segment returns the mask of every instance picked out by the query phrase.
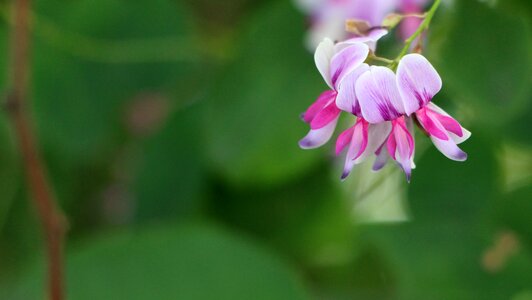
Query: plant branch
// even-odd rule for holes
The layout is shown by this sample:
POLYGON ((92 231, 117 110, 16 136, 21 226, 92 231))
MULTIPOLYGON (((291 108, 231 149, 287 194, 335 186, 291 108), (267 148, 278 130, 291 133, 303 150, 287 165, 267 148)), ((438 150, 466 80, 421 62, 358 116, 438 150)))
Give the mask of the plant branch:
POLYGON ((401 51, 390 66, 392 70, 396 68, 398 63, 402 57, 406 55, 408 51, 411 47, 413 42, 428 28, 434 15, 438 8, 442 0, 435 0, 433 4, 429 10, 424 14, 425 18, 414 33, 405 41, 405 44, 401 51))
POLYGON ((14 0, 13 7, 14 20, 10 32, 11 42, 10 65, 8 70, 11 88, 6 100, 6 110, 10 117, 22 159, 28 187, 42 226, 46 245, 48 268, 48 291, 50 300, 60 300, 64 299, 63 286, 63 243, 66 225, 66 220, 62 213, 59 209, 53 193, 46 176, 46 171, 38 149, 35 135, 27 111, 27 102, 30 72, 30 18, 31 0, 14 0))

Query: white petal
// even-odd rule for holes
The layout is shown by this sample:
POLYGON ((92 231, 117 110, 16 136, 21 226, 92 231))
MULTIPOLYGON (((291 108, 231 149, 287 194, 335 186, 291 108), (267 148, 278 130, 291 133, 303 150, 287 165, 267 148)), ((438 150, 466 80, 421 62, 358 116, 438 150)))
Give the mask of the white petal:
POLYGON ((307 135, 303 139, 299 141, 299 146, 303 149, 313 149, 321 146, 325 144, 330 139, 333 134, 337 124, 339 117, 338 117, 327 125, 321 128, 317 129, 311 129, 307 135))
POLYGON ((399 63, 397 71, 397 85, 403 101, 406 114, 410 115, 427 104, 441 89, 442 83, 440 76, 426 58, 419 54, 409 54, 404 56, 399 63))
POLYGON ((389 68, 378 66, 372 66, 369 70, 359 77, 356 84, 356 95, 361 107, 363 117, 370 123, 378 123, 395 119, 405 113, 400 95, 396 85, 395 74, 389 68))
POLYGON ((334 44, 329 38, 325 38, 318 46, 315 53, 314 57, 316 65, 320 73, 324 79, 331 89, 334 89, 331 79, 330 66, 331 60, 335 53, 334 50, 334 44))
POLYGON ((363 64, 352 72, 346 76, 342 81, 339 87, 338 94, 336 100, 336 104, 338 108, 347 112, 355 115, 360 116, 360 106, 356 97, 355 86, 356 88, 356 82, 361 75, 365 72, 369 70, 369 66, 367 64, 363 64))
MULTIPOLYGON (((456 144, 459 144, 467 140, 471 136, 471 132, 467 130, 467 129, 461 126, 462 132, 463 133, 461 137, 451 132, 448 132, 450 137, 451 137, 456 144)), ((426 106, 432 110, 436 111, 438 113, 446 116, 451 117, 450 115, 441 108, 435 104, 431 102, 426 106)))
MULTIPOLYGON (((366 148, 362 155, 355 160, 355 164, 358 164, 362 162, 368 157, 373 155, 377 150, 385 141, 388 137, 391 131, 392 127, 390 122, 384 122, 377 124, 370 124, 368 128, 368 143, 366 148)), ((387 151, 384 148, 383 151, 387 151)))
POLYGON ((331 60, 330 69, 331 81, 335 88, 333 89, 337 90, 342 81, 345 77, 347 75, 362 65, 362 64, 366 59, 369 53, 369 49, 367 45, 362 43, 357 43, 345 48, 341 51, 335 54, 331 60))

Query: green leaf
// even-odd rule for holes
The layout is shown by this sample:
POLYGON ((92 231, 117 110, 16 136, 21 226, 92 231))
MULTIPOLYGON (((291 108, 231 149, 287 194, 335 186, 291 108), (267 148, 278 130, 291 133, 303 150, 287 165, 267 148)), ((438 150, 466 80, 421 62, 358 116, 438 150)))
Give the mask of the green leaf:
POLYGON ((454 221, 462 223, 474 223, 479 214, 486 211, 486 207, 494 202, 499 192, 499 187, 495 151, 497 145, 479 128, 470 128, 473 136, 465 142, 459 145, 469 156, 465 162, 456 162, 448 159, 442 154, 430 143, 423 153, 417 153, 416 168, 413 172, 412 181, 409 187, 408 199, 410 203, 412 215, 416 222, 425 222, 434 223, 441 219, 449 222, 454 221))
POLYGON ((215 215, 231 225, 253 233, 268 241, 284 252, 289 254, 299 261, 309 265, 322 266, 340 265, 353 259, 356 253, 355 236, 355 227, 352 220, 351 209, 335 183, 328 174, 329 170, 322 167, 288 184, 272 189, 260 189, 256 188, 236 189, 225 186, 219 186, 213 192, 211 199, 211 205, 215 215))
POLYGON ((98 159, 101 155, 106 154, 121 141, 121 114, 126 103, 141 93, 164 90, 172 90, 177 87, 185 87, 179 97, 188 96, 187 81, 196 65, 187 59, 183 60, 166 59, 168 53, 180 48, 184 56, 193 51, 190 45, 190 30, 185 21, 186 12, 176 3, 164 0, 127 2, 120 0, 89 0, 71 2, 53 1, 37 7, 35 32, 33 90, 35 113, 45 149, 63 155, 63 159, 75 161, 98 159))
POLYGON ((133 188, 136 193, 137 204, 136 209, 137 220, 142 220, 178 216, 182 218, 198 210, 202 194, 205 188, 205 173, 203 159, 203 142, 199 135, 201 123, 202 106, 195 106, 178 112, 170 119, 163 130, 155 136, 147 140, 142 147, 142 156, 137 178, 134 183, 133 188))
POLYGON ((518 233, 528 248, 530 253, 532 253, 532 220, 529 213, 532 208, 532 201, 530 200, 532 193, 532 186, 526 186, 507 194, 500 198, 495 206, 493 215, 495 220, 500 224, 513 230, 518 233))
POLYGON ((506 14, 503 10, 488 7, 479 1, 470 0, 456 1, 456 10, 453 23, 442 44, 441 55, 437 64, 444 81, 444 88, 448 87, 451 97, 459 104, 467 108, 472 117, 486 128, 492 128, 501 129, 511 119, 522 114, 528 102, 531 91, 532 63, 531 57, 532 49, 530 41, 530 29, 523 16, 506 14))
POLYGON ((283 1, 267 7, 251 21, 241 42, 242 46, 234 62, 222 75, 219 81, 212 89, 210 97, 210 114, 204 122, 208 133, 208 148, 211 161, 219 173, 236 185, 272 185, 282 183, 303 173, 316 162, 319 151, 306 151, 299 149, 297 142, 308 132, 308 127, 298 117, 315 99, 326 86, 313 64, 312 55, 305 51, 302 44, 303 30, 303 18, 295 10, 291 2, 283 1))
MULTIPOLYGON (((203 226, 183 226, 174 228, 142 230, 144 231, 108 235, 93 241, 86 241, 68 254, 67 267, 68 299, 75 299, 188 299, 192 300, 209 299, 247 300, 252 299, 308 299, 308 295, 300 281, 282 261, 267 251, 227 232, 203 226)), ((24 281, 15 292, 7 294, 9 299, 38 299, 43 297, 42 269, 24 281)))
POLYGON ((494 225, 487 216, 492 215, 491 210, 500 195, 496 161, 494 155, 495 149, 486 136, 473 129, 473 137, 460 146, 469 154, 468 160, 462 163, 453 162, 444 157, 433 147, 428 148, 418 161, 409 189, 409 198, 413 219, 406 223, 387 226, 372 226, 363 230, 366 239, 373 242, 373 247, 377 247, 389 263, 397 287, 398 299, 506 299, 523 290, 532 279, 530 272, 524 271, 532 267, 532 256, 526 251, 511 253, 500 270, 492 271, 484 264, 484 256, 493 246, 494 240, 505 227, 494 225))

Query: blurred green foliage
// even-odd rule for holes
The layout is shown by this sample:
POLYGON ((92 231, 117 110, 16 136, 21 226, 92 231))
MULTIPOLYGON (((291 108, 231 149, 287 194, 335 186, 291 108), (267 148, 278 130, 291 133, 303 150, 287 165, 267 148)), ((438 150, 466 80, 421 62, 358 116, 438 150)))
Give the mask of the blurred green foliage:
MULTIPOLYGON (((434 100, 463 123, 474 135, 462 146, 470 156, 465 164, 449 161, 419 135, 416 162, 412 183, 394 184, 397 174, 389 164, 381 173, 391 176, 391 183, 358 170, 342 184, 330 144, 321 150, 303 151, 296 144, 309 128, 297 118, 325 86, 303 44, 306 20, 288 0, 261 0, 199 1, 53 0, 34 3, 32 111, 51 180, 70 223, 67 248, 67 291, 71 299, 511 299, 528 299, 532 291, 532 182, 530 136, 532 105, 532 7, 528 0, 515 0, 489 4, 473 0, 457 0, 441 9, 435 20, 425 52, 443 76, 444 90, 434 100), (379 215, 381 223, 367 223, 369 215, 379 215), (403 222, 387 222, 399 215, 411 218, 403 222), (371 206, 360 201, 386 200, 371 206), (370 209, 389 211, 373 214, 370 209)), ((27 195, 20 162, 6 116, 1 114, 0 125, 0 299, 43 299, 44 262, 41 233, 27 195)), ((8 65, 8 18, 0 22, 0 68, 8 65)), ((6 75, 2 73, 0 83, 7 90, 6 75)), ((391 46, 393 35, 383 46, 391 46)))

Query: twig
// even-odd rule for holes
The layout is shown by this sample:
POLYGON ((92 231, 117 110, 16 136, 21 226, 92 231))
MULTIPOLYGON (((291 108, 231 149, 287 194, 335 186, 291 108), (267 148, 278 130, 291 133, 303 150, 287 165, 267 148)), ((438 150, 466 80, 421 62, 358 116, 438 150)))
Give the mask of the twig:
POLYGON ((425 18, 414 33, 406 40, 404 46, 399 54, 390 66, 394 70, 396 69, 399 62, 402 57, 406 55, 412 44, 429 26, 435 13, 437 10, 442 0, 435 0, 433 4, 429 10, 425 14, 425 18))
POLYGON ((27 183, 44 231, 47 252, 48 272, 48 291, 50 300, 60 300, 64 299, 63 286, 63 243, 67 221, 58 207, 53 193, 46 177, 46 172, 37 147, 36 138, 27 111, 27 102, 30 73, 30 35, 29 31, 31 0, 14 0, 13 12, 14 22, 10 32, 11 40, 11 59, 8 71, 12 86, 6 100, 6 110, 12 122, 26 174, 27 183))

